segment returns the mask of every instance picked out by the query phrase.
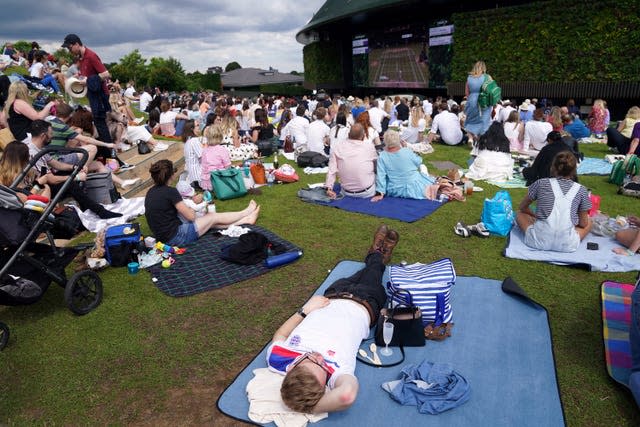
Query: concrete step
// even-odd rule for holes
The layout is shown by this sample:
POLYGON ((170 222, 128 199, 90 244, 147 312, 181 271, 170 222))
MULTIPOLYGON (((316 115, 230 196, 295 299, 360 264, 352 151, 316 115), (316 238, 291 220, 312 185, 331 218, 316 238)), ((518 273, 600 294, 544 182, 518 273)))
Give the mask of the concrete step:
POLYGON ((151 164, 163 159, 171 160, 174 164, 174 167, 181 172, 184 167, 184 144, 180 141, 170 141, 162 140, 170 147, 166 150, 157 152, 153 151, 144 155, 140 155, 135 147, 123 153, 119 154, 120 158, 127 163, 135 165, 135 168, 125 171, 117 173, 117 176, 122 179, 130 179, 139 178, 137 184, 129 188, 125 191, 121 191, 121 195, 126 198, 139 197, 144 196, 146 192, 153 184, 149 171, 151 164))

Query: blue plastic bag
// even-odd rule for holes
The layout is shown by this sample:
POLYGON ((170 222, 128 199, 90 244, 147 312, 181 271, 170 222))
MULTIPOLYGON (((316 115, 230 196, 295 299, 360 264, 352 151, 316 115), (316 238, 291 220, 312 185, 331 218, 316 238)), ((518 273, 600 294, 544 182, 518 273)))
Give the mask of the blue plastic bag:
POLYGON ((491 199, 485 199, 482 212, 481 219, 490 233, 502 236, 508 235, 512 227, 514 220, 514 213, 512 207, 511 197, 507 191, 501 190, 491 199))

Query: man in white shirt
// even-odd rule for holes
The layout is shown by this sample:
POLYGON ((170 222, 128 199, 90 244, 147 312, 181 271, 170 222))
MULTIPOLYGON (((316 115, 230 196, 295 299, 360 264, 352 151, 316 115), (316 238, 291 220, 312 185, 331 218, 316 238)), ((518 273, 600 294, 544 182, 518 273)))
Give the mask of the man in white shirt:
POLYGON ((511 104, 510 100, 507 99, 502 102, 502 107, 496 116, 496 120, 502 123, 506 122, 511 112, 516 110, 511 104))
POLYGON ((425 116, 431 117, 433 113, 433 104, 430 102, 429 98, 425 98, 425 99, 422 104, 422 106, 425 116))
POLYGON ((385 266, 391 259, 392 252, 399 239, 399 234, 383 224, 376 231, 363 268, 350 277, 337 279, 325 292, 323 296, 317 295, 312 297, 294 314, 278 328, 267 351, 267 362, 270 370, 284 376, 280 392, 284 404, 292 410, 303 413, 315 413, 345 410, 354 403, 358 393, 359 385, 355 375, 356 357, 361 341, 368 336, 370 327, 377 322, 381 308, 385 305, 387 297, 382 282, 385 266))
POLYGON ((307 144, 307 138, 309 126, 309 121, 304 116, 307 108, 301 104, 296 107, 296 117, 289 121, 283 130, 283 137, 290 136, 295 140, 294 149, 304 144, 307 144))
POLYGON ((307 144, 308 151, 312 151, 320 153, 325 153, 325 147, 328 147, 329 143, 329 136, 330 128, 325 124, 324 119, 326 115, 326 109, 323 107, 317 107, 314 113, 315 120, 308 125, 307 144))
POLYGON ((139 105, 140 111, 147 112, 147 109, 149 104, 152 100, 153 99, 150 93, 151 91, 150 87, 145 86, 144 89, 143 93, 141 95, 139 100, 140 104, 139 105))
POLYGON ((372 127, 380 134, 382 133, 382 121, 384 117, 390 117, 390 115, 383 110, 378 106, 378 101, 373 98, 370 102, 370 107, 368 111, 369 115, 370 122, 372 127))
POLYGON ((430 144, 439 132, 443 143, 450 145, 457 145, 466 141, 466 135, 463 134, 458 116, 448 110, 448 104, 444 101, 436 105, 438 113, 433 119, 432 125, 427 139, 430 144))
POLYGON ((135 91, 135 89, 132 81, 129 81, 126 86, 127 86, 123 94, 124 98, 128 100, 129 102, 132 101, 136 100, 135 91))
POLYGON ((525 126, 523 147, 525 151, 532 150, 540 150, 547 144, 547 136, 553 129, 552 125, 544 120, 544 110, 541 108, 537 108, 533 114, 533 120, 528 121, 525 126))

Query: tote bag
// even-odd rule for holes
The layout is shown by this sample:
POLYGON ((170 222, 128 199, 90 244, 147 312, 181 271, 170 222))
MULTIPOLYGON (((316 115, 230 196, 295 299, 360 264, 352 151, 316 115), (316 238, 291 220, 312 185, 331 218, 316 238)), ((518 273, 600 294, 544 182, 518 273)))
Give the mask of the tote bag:
POLYGON ((412 303, 421 309, 423 326, 433 322, 437 325, 452 321, 452 310, 450 302, 451 287, 455 284, 456 274, 452 261, 447 257, 429 264, 416 263, 409 265, 391 265, 389 274, 390 280, 387 286, 389 298, 393 306, 400 305, 411 305, 412 303), (402 291, 408 291, 412 301, 407 301, 402 291))
POLYGON ((485 199, 482 212, 481 219, 490 233, 502 236, 507 236, 511 230, 514 220, 514 215, 512 207, 511 197, 507 191, 501 190, 491 199, 485 199))
POLYGON ((247 192, 242 174, 242 173, 239 169, 231 168, 213 171, 210 172, 211 184, 216 196, 220 200, 226 200, 244 196, 247 192))

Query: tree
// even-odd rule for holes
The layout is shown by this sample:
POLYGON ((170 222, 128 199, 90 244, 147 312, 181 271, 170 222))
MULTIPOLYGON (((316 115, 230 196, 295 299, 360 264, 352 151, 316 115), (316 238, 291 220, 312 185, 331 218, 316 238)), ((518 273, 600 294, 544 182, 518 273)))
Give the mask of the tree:
POLYGON ((137 48, 130 53, 121 58, 118 64, 110 68, 108 67, 111 74, 114 79, 118 79, 122 84, 126 84, 129 81, 133 81, 135 86, 146 83, 145 78, 148 72, 146 63, 146 59, 143 58, 137 48))
POLYGON ((233 62, 228 63, 225 68, 225 72, 227 72, 242 68, 238 62, 233 61, 233 62))
POLYGON ((150 59, 150 62, 148 68, 148 79, 147 84, 150 86, 156 86, 168 90, 183 90, 186 86, 185 72, 179 61, 172 57, 167 59, 163 58, 155 57, 150 59))
POLYGON ((297 76, 301 75, 300 74, 300 73, 294 70, 289 73, 289 74, 297 76))

